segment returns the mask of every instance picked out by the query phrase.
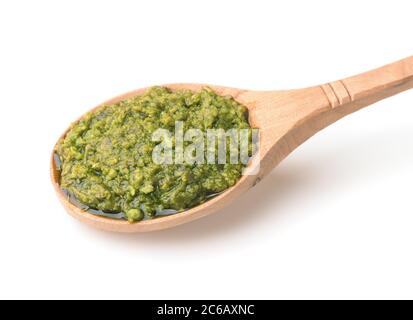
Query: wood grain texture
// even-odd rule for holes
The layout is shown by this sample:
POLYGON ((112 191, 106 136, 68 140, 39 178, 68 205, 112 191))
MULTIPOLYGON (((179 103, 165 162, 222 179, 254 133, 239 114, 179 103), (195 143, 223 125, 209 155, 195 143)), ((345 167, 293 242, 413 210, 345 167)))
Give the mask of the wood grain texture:
MULTIPOLYGON (((131 224, 126 221, 115 220, 90 214, 78 208, 69 202, 61 190, 58 183, 58 174, 53 159, 53 153, 51 160, 51 177, 53 185, 59 199, 69 214, 90 225, 105 230, 119 232, 144 232, 165 229, 186 223, 217 212, 234 201, 246 191, 264 178, 271 170, 300 145, 319 131, 343 117, 375 102, 413 87, 413 56, 375 70, 341 80, 309 88, 281 91, 253 91, 219 86, 207 85, 221 95, 230 95, 249 109, 249 121, 252 126, 260 129, 260 150, 256 156, 261 161, 257 175, 244 175, 235 186, 205 203, 181 213, 170 216, 153 219, 131 224)), ((197 91, 206 86, 205 84, 170 84, 165 86, 173 90, 186 89, 197 91)), ((146 88, 133 91, 119 96, 104 102, 103 104, 111 104, 142 93, 146 88)), ((66 135, 67 130, 61 135, 61 139, 66 135)), ((253 170, 253 163, 248 169, 253 170)))

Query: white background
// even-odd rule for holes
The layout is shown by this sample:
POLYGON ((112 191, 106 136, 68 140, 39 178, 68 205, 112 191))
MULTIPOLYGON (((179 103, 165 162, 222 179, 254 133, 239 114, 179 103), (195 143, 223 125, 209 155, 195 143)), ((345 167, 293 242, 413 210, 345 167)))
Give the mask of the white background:
POLYGON ((69 123, 93 106, 111 97, 136 88, 174 82, 198 82, 253 89, 289 89, 325 83, 377 67, 413 54, 412 1, 239 1, 0 1, 0 169, 0 298, 183 298, 413 298, 413 193, 413 90, 388 99, 344 119, 316 135, 285 160, 270 176, 233 205, 211 217, 167 231, 132 235, 112 234, 91 229, 68 216, 57 201, 49 179, 49 157, 56 140, 69 123))

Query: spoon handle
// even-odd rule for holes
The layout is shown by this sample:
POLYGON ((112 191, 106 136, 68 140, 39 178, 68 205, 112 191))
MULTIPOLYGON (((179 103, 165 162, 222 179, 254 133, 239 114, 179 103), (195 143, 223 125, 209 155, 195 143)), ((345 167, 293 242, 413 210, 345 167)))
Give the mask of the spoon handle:
POLYGON ((413 56, 407 58, 382 67, 377 69, 341 80, 332 82, 321 86, 329 101, 332 108, 334 108, 349 103, 355 106, 355 109, 359 109, 368 105, 406 90, 413 88, 413 56))

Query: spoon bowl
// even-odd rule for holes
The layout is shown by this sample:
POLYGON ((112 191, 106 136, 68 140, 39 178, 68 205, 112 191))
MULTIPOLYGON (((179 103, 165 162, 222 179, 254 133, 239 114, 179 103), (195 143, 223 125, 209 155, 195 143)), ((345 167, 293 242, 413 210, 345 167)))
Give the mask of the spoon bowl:
MULTIPOLYGON (((296 148, 319 131, 343 117, 375 102, 413 87, 413 56, 372 71, 338 81, 312 87, 301 89, 277 91, 253 91, 212 85, 198 84, 169 84, 164 86, 172 90, 187 89, 193 91, 198 91, 207 86, 219 95, 230 96, 248 108, 250 127, 258 128, 260 133, 260 141, 259 150, 248 166, 246 172, 236 184, 222 193, 197 206, 175 214, 142 221, 136 223, 108 218, 89 213, 71 203, 60 187, 59 182, 59 172, 54 159, 54 150, 51 159, 51 178, 54 188, 59 199, 68 213, 79 220, 99 229, 118 232, 144 232, 164 229, 180 225, 209 215, 218 211, 232 202, 260 181, 275 167, 296 148)), ((143 93, 148 88, 143 88, 115 97, 97 106, 112 104, 143 93)), ((69 128, 60 137, 64 138, 69 128)))

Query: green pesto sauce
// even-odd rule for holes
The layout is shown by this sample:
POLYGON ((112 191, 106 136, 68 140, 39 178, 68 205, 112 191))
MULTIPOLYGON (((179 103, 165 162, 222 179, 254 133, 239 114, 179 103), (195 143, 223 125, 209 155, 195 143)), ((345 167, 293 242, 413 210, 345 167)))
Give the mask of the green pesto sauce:
POLYGON ((152 133, 160 127, 175 132, 175 121, 182 121, 185 129, 194 128, 203 130, 210 129, 250 129, 247 118, 247 109, 230 97, 219 96, 208 88, 195 92, 186 90, 172 91, 163 87, 154 87, 142 94, 115 104, 102 106, 88 114, 72 126, 65 137, 59 142, 56 151, 60 161, 60 181, 61 187, 88 208, 105 212, 124 213, 127 219, 132 222, 154 217, 160 212, 167 209, 179 211, 193 207, 207 200, 209 196, 219 193, 234 185, 242 174, 243 164, 182 164, 160 165, 153 162, 152 150, 159 142, 152 142, 152 133))

